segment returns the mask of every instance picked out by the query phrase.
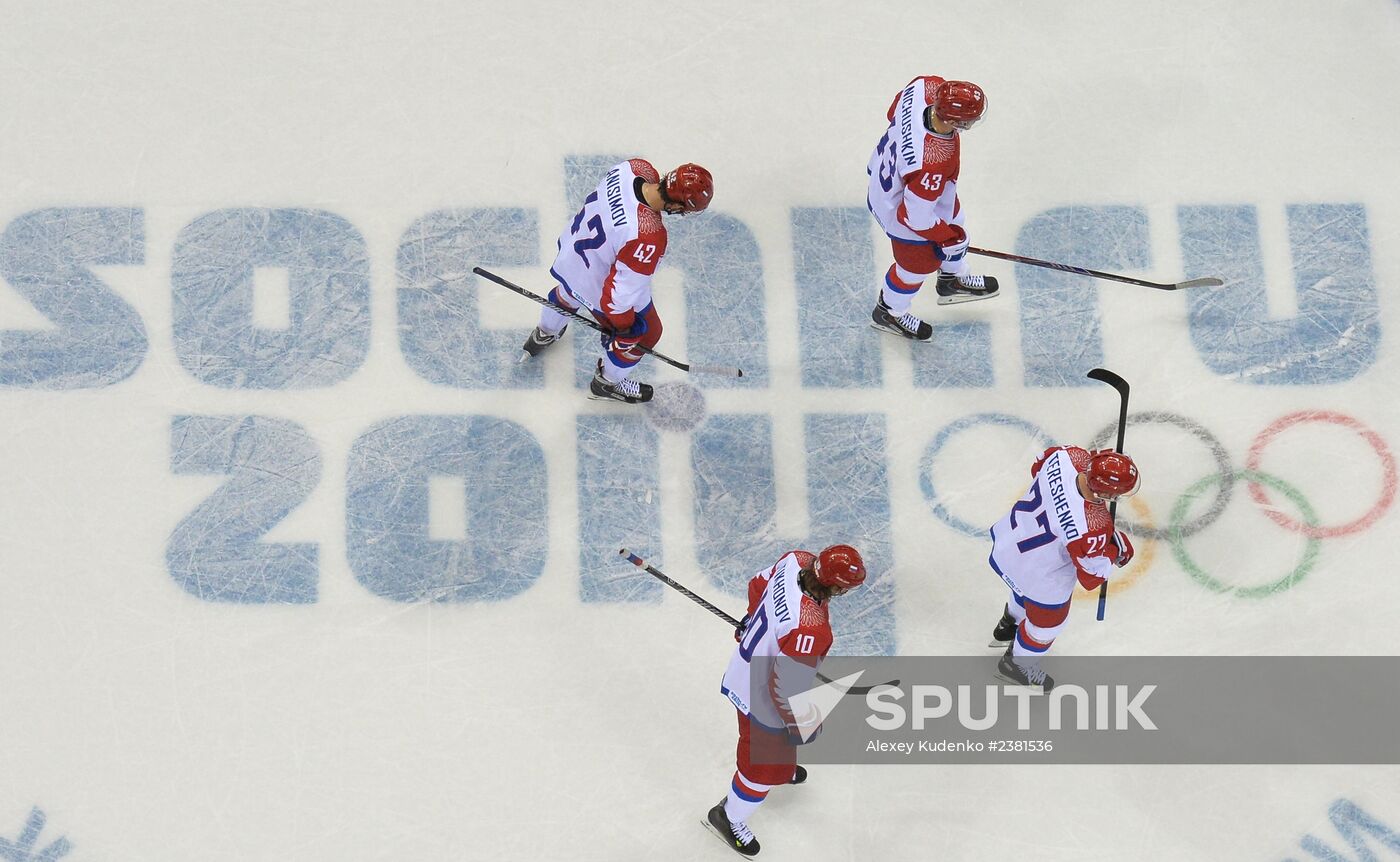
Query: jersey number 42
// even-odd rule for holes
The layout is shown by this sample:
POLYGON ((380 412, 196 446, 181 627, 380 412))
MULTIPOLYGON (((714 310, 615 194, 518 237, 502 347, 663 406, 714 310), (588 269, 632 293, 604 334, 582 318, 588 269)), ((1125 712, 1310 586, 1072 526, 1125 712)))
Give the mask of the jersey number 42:
MULTIPOLYGON (((585 223, 590 233, 573 243, 573 248, 587 268, 591 268, 591 264, 584 251, 601 247, 606 240, 601 217, 596 214, 585 223)), ((572 236, 578 236, 580 228, 583 224, 588 205, 596 201, 598 196, 596 190, 585 199, 585 203, 576 216, 571 226, 571 232, 572 236)))

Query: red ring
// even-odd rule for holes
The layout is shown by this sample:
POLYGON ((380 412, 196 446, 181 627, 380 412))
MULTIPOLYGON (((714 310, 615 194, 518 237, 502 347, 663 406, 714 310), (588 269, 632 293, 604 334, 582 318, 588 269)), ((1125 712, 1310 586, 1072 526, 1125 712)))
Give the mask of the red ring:
POLYGON ((1396 462, 1385 441, 1380 435, 1353 417, 1332 411, 1306 410, 1285 415, 1274 422, 1260 433, 1250 447, 1246 463, 1247 470, 1258 471, 1263 448, 1283 431, 1295 425, 1307 422, 1324 422, 1343 426, 1356 431, 1370 444, 1382 463, 1385 475, 1381 497, 1369 511, 1351 522, 1334 526, 1309 526, 1293 519, 1271 506, 1262 485, 1254 481, 1248 484, 1250 496, 1264 508, 1264 513, 1280 526, 1311 538, 1330 538, 1357 533, 1372 526, 1393 503, 1397 487, 1397 471, 1396 462))

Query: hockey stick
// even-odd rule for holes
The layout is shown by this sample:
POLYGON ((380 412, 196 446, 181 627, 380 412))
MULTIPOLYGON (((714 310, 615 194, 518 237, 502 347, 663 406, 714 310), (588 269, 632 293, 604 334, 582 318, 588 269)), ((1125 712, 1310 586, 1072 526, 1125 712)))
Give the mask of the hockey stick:
MULTIPOLYGON (((741 626, 739 621, 649 564, 645 560, 623 548, 618 553, 627 558, 627 560, 676 590, 737 629, 741 626)), ((897 686, 901 680, 896 679, 870 686, 850 686, 843 694, 864 695, 882 686, 897 686)), ((824 683, 833 683, 832 679, 818 672, 815 676, 824 683)))
MULTIPOLYGON (((1117 433, 1116 451, 1122 454, 1124 442, 1128 409, 1129 385, 1121 376, 1102 368, 1094 368, 1087 373, 1088 378, 1101 381, 1113 387, 1120 394, 1120 408, 1117 433)), ((1104 620, 1107 594, 1107 579, 1100 586, 1096 616, 1097 621, 1104 620)), ((1117 498, 1109 503, 1110 531, 1116 530, 1116 514, 1117 498)))
MULTIPOLYGON (((534 301, 539 304, 566 315, 606 335, 614 334, 590 318, 550 302, 549 300, 480 267, 474 267, 472 272, 534 301)), ((743 377, 742 369, 736 367, 708 365, 692 365, 680 362, 637 343, 636 349, 683 371, 690 373, 703 373, 733 377, 743 377)))
POLYGON ((969 252, 984 256, 1081 275, 1153 288, 1161 290, 1174 290, 1198 287, 1207 287, 1222 286, 1225 281, 1216 277, 1199 278, 1175 283, 1161 283, 1143 280, 1121 275, 1093 270, 996 251, 972 247, 968 247, 969 252))

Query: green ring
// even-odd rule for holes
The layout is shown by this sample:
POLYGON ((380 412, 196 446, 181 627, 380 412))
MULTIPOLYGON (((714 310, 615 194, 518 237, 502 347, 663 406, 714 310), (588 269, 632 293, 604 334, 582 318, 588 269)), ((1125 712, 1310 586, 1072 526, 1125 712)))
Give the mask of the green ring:
MULTIPOLYGON (((1209 589, 1218 592, 1232 592, 1241 598, 1262 598, 1282 592, 1294 586, 1308 574, 1315 564, 1320 542, 1315 535, 1309 536, 1300 562, 1292 571, 1280 579, 1269 584, 1247 587, 1234 587, 1209 575, 1188 556, 1182 532, 1185 515, 1191 504, 1207 487, 1224 479, 1221 474, 1207 476, 1184 491, 1171 512, 1168 533, 1174 557, 1191 577, 1209 589)), ((1240 470, 1235 475, 1248 481, 1263 484, 1277 491, 1294 503, 1308 527, 1317 527, 1319 522, 1315 512, 1300 491, 1277 477, 1252 470, 1240 470)))

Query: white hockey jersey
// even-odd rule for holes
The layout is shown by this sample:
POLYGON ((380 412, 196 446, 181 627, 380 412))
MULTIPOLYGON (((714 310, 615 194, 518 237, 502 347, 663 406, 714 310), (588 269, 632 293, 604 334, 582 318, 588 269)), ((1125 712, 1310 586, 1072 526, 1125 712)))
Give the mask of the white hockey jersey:
POLYGON ((788 701, 793 696, 813 687, 816 668, 831 648, 833 638, 826 606, 803 594, 799 581, 800 570, 810 565, 816 556, 806 551, 791 551, 781 557, 773 566, 756 574, 749 582, 749 623, 731 658, 722 681, 721 692, 750 720, 768 729, 780 732, 789 727, 807 725, 810 716, 794 716, 788 701))
POLYGON ((1070 600, 1077 577, 1081 574, 1090 579, 1107 579, 1112 571, 1116 547, 1111 540, 1111 524, 1105 504, 1086 502, 1076 484, 1077 475, 1088 468, 1090 452, 1078 447, 1055 447, 1047 450, 1032 468, 1033 481, 1027 494, 991 530, 994 545, 989 559, 992 567, 1017 594, 1043 605, 1056 606, 1070 600))
POLYGON ((576 301, 606 317, 615 330, 624 331, 631 327, 636 315, 645 311, 652 301, 651 279, 666 250, 667 236, 661 215, 640 200, 640 182, 655 183, 660 179, 651 163, 636 157, 612 167, 559 238, 558 253, 550 271, 564 290, 576 301))
POLYGON ((962 215, 957 193, 957 185, 960 163, 960 139, 956 130, 945 136, 929 131, 923 121, 925 110, 933 103, 934 89, 945 80, 935 76, 922 76, 914 79, 896 96, 888 112, 889 125, 871 157, 868 167, 868 206, 882 228, 890 238, 912 242, 943 242, 952 237, 948 224, 962 225, 962 215))

